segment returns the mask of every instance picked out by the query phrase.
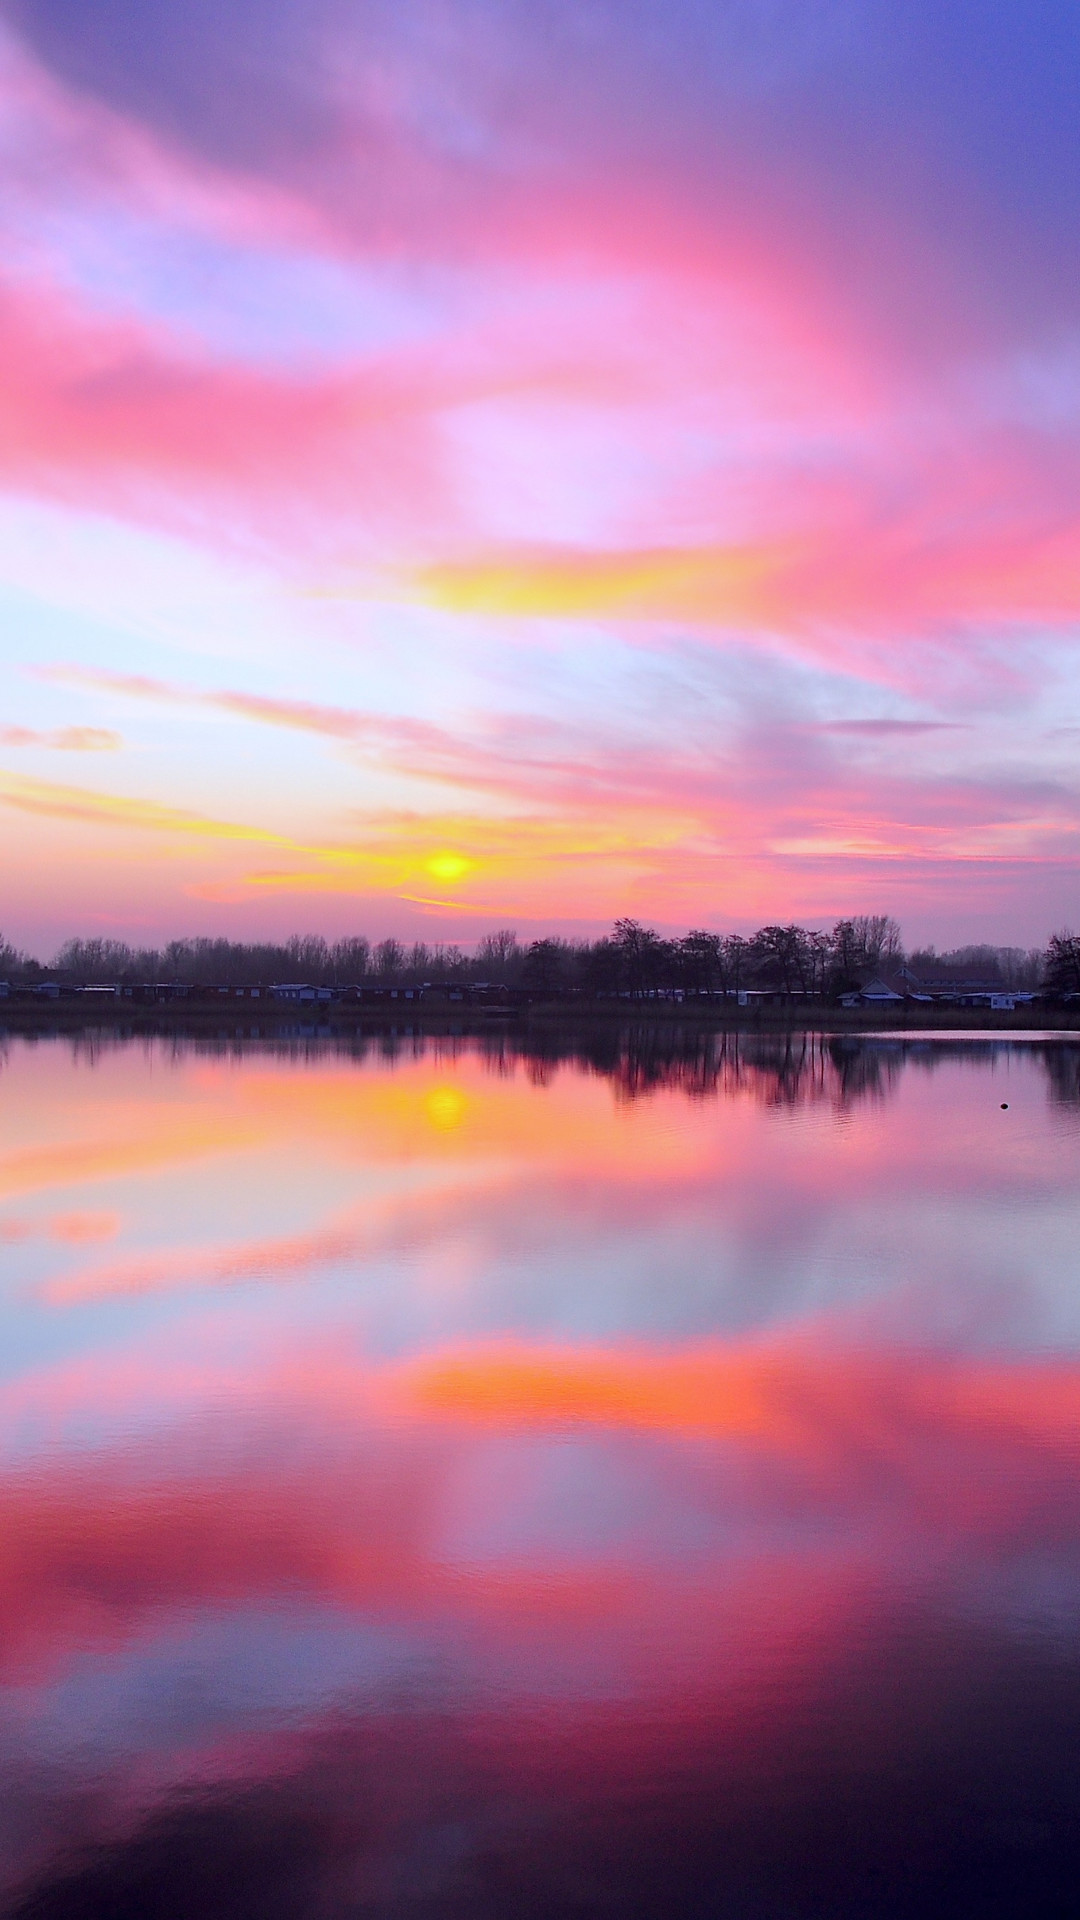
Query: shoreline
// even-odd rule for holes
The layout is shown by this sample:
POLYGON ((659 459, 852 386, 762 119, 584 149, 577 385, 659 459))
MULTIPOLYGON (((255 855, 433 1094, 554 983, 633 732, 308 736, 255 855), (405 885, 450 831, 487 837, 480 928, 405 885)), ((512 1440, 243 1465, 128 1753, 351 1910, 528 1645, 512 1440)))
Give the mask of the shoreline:
POLYGON ((698 1008, 669 1004, 597 1003, 586 1008, 544 1001, 507 1009, 324 1006, 310 1010, 199 1005, 97 1005, 92 1010, 64 1001, 31 1004, 9 1001, 0 1004, 0 1037, 54 1037, 82 1033, 107 1033, 122 1037, 181 1037, 217 1034, 234 1039, 332 1038, 364 1035, 555 1037, 621 1031, 769 1034, 817 1033, 826 1036, 918 1036, 938 1033, 1037 1034, 1080 1041, 1080 1010, 1039 1007, 996 1012, 983 1008, 942 1007, 904 1010, 821 1008, 796 1005, 748 1009, 698 1008))

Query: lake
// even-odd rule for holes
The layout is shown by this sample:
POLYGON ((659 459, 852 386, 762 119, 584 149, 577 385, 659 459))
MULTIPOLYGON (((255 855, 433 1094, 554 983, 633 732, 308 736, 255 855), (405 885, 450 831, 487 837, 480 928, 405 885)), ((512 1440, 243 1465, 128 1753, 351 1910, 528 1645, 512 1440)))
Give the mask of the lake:
POLYGON ((6 1040, 0 1071, 0 1660, 0 1905, 19 1920, 536 1920, 549 1916, 790 1920, 1075 1914, 1080 1880, 1080 1046, 1059 1042, 641 1033, 529 1049, 504 1038, 232 1041, 6 1040))

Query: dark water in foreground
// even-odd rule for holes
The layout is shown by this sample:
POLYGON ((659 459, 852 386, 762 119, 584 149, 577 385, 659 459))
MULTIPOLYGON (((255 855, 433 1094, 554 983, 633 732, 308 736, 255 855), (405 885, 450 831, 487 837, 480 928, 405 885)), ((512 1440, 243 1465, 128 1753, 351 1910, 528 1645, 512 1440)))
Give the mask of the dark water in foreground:
POLYGON ((9 1043, 0 1074, 0 1912, 26 1920, 490 1920, 1074 1915, 1080 1908, 1080 1048, 1057 1043, 735 1040, 611 1042, 566 1059, 517 1056, 505 1043, 386 1041, 363 1052, 9 1043))

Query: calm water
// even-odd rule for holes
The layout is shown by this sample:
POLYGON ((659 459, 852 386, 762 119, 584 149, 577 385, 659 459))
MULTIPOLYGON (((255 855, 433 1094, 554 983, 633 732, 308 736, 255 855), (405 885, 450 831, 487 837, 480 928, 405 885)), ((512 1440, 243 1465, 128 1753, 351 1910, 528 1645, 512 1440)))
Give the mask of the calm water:
POLYGON ((496 1042, 234 1049, 8 1043, 0 1074, 0 1775, 0 1905, 5 1915, 112 1920, 537 1920, 559 1917, 1073 1916, 1080 1908, 1080 1049, 1060 1044, 735 1043, 599 1044, 593 1057, 527 1058, 496 1042))

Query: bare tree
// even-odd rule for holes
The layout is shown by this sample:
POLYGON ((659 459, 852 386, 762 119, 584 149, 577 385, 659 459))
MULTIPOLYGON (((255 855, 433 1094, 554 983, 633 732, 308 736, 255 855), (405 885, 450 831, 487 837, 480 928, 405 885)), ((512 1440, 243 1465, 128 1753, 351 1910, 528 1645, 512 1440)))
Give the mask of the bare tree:
POLYGON ((25 957, 0 933, 0 978, 8 978, 13 975, 18 976, 26 964, 25 957))
POLYGON ((481 975, 489 975, 502 983, 517 970, 522 957, 515 929, 503 928, 483 936, 478 944, 476 952, 476 961, 481 975))
POLYGON ((405 951, 401 943, 393 937, 387 937, 375 947, 372 958, 374 971, 377 977, 386 981, 391 981, 399 978, 405 966, 405 951))
POLYGON ((1044 984, 1052 993, 1080 993, 1080 936, 1064 929, 1050 937, 1046 952, 1044 967, 1044 984))
POLYGON ((788 995, 800 994, 806 996, 812 989, 813 957, 809 944, 810 937, 804 929, 792 924, 785 926, 768 926, 759 930, 750 943, 753 959, 766 983, 775 986, 788 995))
POLYGON ((703 990, 711 990, 724 985, 724 957, 722 936, 699 929, 691 931, 674 945, 683 984, 688 987, 703 990))
POLYGON ((54 969, 75 979, 90 982, 115 981, 131 970, 135 959, 133 949, 126 943, 106 938, 93 937, 85 940, 71 939, 61 947, 53 963, 54 969))
POLYGON ((371 957, 370 941, 360 936, 339 940, 331 950, 331 962, 335 980, 338 984, 362 981, 368 971, 371 957))
POLYGON ((523 970, 526 984, 542 992, 550 991, 566 983, 572 951, 568 943, 553 937, 531 941, 525 955, 523 970))
POLYGON ((897 920, 890 915, 862 915, 856 917, 854 924, 869 965, 877 967, 894 963, 903 959, 903 949, 901 928, 897 920))
POLYGON ((666 961, 670 960, 672 951, 667 942, 663 941, 655 930, 644 926, 633 918, 621 918, 614 922, 613 943, 619 955, 624 982, 633 991, 639 991, 660 984, 666 961))
POLYGON ((737 993, 746 985, 752 957, 751 942, 741 935, 734 934, 726 937, 722 943, 722 954, 727 976, 726 984, 737 993))

